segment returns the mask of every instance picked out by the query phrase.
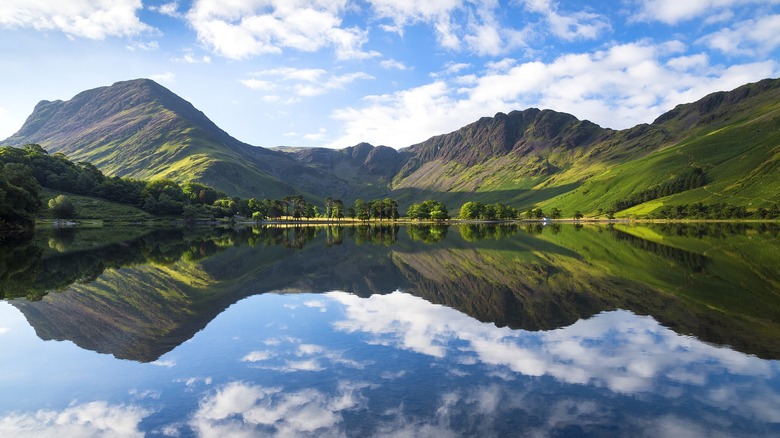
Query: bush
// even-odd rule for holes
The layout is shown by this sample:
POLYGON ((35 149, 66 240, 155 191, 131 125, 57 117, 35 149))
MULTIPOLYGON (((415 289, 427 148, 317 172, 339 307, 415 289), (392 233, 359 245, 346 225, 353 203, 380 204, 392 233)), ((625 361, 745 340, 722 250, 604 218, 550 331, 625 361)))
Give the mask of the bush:
POLYGON ((55 198, 48 200, 48 206, 51 213, 55 218, 66 219, 75 217, 75 208, 71 200, 67 196, 63 195, 60 195, 55 198))

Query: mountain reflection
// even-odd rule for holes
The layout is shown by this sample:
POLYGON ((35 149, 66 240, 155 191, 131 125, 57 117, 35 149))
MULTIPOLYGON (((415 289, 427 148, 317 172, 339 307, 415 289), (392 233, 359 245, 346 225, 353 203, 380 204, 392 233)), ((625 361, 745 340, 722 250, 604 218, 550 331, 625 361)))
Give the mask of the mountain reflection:
MULTIPOLYGON (((643 226, 499 225, 470 224, 453 227, 438 225, 397 226, 251 227, 240 229, 179 229, 155 231, 139 236, 137 229, 121 240, 122 231, 71 230, 37 234, 34 240, 6 245, 0 255, 0 294, 21 310, 42 339, 71 340, 83 348, 150 363, 188 339, 228 307, 244 297, 267 292, 322 292, 340 290, 364 297, 401 290, 435 304, 443 304, 480 321, 514 329, 547 330, 566 327, 604 311, 623 309, 652 317, 677 332, 767 358, 780 358, 780 287, 777 225, 712 224, 691 226, 643 226)), ((531 375, 540 365, 532 361, 526 364, 531 375)))

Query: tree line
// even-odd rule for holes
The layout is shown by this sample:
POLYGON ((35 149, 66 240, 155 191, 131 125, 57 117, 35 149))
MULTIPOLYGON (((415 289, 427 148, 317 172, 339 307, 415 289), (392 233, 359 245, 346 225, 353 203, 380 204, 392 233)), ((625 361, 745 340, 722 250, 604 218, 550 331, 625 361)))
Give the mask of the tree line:
MULTIPOLYGON (((72 218, 75 214, 74 205, 67 195, 59 195, 44 205, 40 199, 42 187, 58 191, 99 198, 127 205, 135 206, 153 215, 182 217, 186 219, 231 217, 237 215, 257 220, 289 218, 296 220, 320 217, 338 220, 347 217, 363 221, 378 220, 394 220, 399 218, 398 202, 389 198, 365 201, 359 198, 348 206, 340 199, 328 197, 325 201, 325 211, 321 212, 318 207, 299 194, 287 196, 281 199, 264 199, 229 197, 223 192, 197 182, 179 183, 169 179, 157 179, 149 181, 105 175, 91 163, 70 161, 63 153, 49 154, 41 145, 29 144, 20 148, 0 146, 0 228, 31 228, 37 215, 45 206, 57 218, 72 218)), ((406 215, 414 219, 444 220, 449 218, 445 204, 430 200, 411 206, 406 215)))
MULTIPOLYGON (((540 207, 533 208, 529 207, 525 212, 521 212, 514 207, 500 203, 488 204, 476 201, 465 202, 461 208, 459 214, 460 218, 466 220, 484 220, 488 221, 499 220, 506 220, 535 219, 539 220, 547 218, 554 219, 559 219, 563 216, 560 209, 556 207, 553 208, 547 213, 540 207)), ((578 210, 574 216, 577 220, 584 216, 578 210)))
POLYGON ((657 219, 747 219, 751 218, 760 219, 775 219, 780 218, 780 208, 776 203, 769 208, 761 207, 752 212, 748 211, 746 207, 724 203, 708 204, 699 203, 664 206, 654 211, 650 216, 657 219))

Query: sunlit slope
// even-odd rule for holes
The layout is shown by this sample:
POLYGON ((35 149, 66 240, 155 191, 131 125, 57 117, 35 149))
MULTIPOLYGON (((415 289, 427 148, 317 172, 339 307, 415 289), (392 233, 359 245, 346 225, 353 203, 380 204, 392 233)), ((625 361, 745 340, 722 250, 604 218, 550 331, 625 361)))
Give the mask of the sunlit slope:
POLYGON ((28 143, 38 143, 51 152, 62 152, 74 161, 90 161, 107 174, 144 179, 169 178, 179 181, 199 181, 233 195, 248 197, 282 197, 295 192, 312 190, 315 196, 323 196, 329 187, 342 185, 337 178, 302 165, 284 154, 244 144, 223 131, 191 104, 155 82, 147 79, 137 79, 85 91, 68 101, 40 101, 19 132, 1 143, 18 146, 28 143), (282 180, 296 174, 296 188, 282 180))
POLYGON ((660 185, 695 168, 701 169, 705 176, 705 185, 648 201, 616 212, 616 216, 645 216, 664 205, 729 203, 750 208, 769 207, 780 202, 780 91, 777 80, 767 80, 754 84, 750 84, 728 93, 716 93, 694 104, 682 105, 657 120, 654 125, 666 132, 674 139, 649 154, 614 166, 584 181, 580 187, 542 202, 542 206, 557 207, 570 214, 577 210, 587 214, 606 212, 618 202, 650 187, 660 185))
POLYGON ((780 202, 780 173, 777 166, 780 153, 780 94, 779 81, 769 79, 727 92, 714 93, 694 103, 679 106, 653 122, 618 131, 605 129, 567 114, 533 109, 485 118, 450 134, 434 137, 405 151, 412 155, 393 181, 393 187, 400 199, 414 199, 426 196, 437 197, 456 207, 467 201, 501 202, 524 208, 534 206, 557 207, 570 217, 576 210, 592 216, 613 209, 619 202, 676 177, 683 178, 696 167, 705 174, 705 184, 663 199, 655 198, 629 209, 618 206, 619 215, 646 215, 663 204, 706 203, 727 203, 755 208, 780 202))

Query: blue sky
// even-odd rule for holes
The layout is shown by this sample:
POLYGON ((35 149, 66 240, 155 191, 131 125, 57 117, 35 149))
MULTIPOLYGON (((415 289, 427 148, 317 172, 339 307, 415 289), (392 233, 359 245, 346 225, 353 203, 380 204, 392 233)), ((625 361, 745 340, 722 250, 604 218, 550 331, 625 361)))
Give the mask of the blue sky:
POLYGON ((223 129, 240 140, 259 146, 306 146, 347 147, 362 141, 400 148, 446 133, 486 116, 533 107, 561 110, 616 130, 648 122, 677 104, 694 101, 713 91, 728 90, 748 82, 780 76, 780 0, 600 0, 587 2, 542 0, 477 1, 465 0, 178 0, 4 0, 0 5, 0 140, 16 132, 39 100, 69 99, 80 91, 140 77, 152 78, 194 104, 223 129))

